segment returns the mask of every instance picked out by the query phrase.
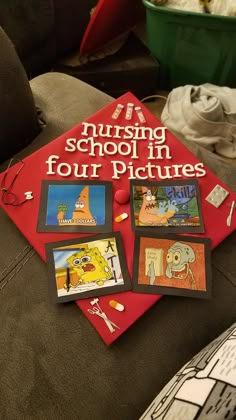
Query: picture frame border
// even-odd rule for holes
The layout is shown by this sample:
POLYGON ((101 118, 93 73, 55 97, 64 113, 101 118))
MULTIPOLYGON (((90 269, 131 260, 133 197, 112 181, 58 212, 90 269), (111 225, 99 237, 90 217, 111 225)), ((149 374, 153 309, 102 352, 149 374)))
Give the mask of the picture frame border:
POLYGON ((133 289, 132 288, 123 246, 122 238, 120 232, 109 232, 101 235, 81 237, 76 239, 69 239, 61 241, 53 242, 45 244, 47 266, 48 270, 49 278, 49 291, 53 301, 56 303, 62 303, 100 296, 118 293, 126 291, 133 289), (53 255, 53 251, 57 248, 64 247, 68 245, 73 245, 87 243, 101 240, 114 237, 116 241, 116 245, 118 252, 119 261, 124 282, 124 284, 122 285, 103 287, 99 292, 99 288, 93 289, 94 290, 79 293, 75 293, 69 296, 65 295, 65 296, 58 297, 56 283, 56 273, 53 255))
POLYGON ((72 233, 103 233, 108 232, 112 230, 112 181, 97 181, 89 180, 85 181, 69 180, 42 180, 41 187, 41 191, 39 207, 38 215, 37 232, 72 233), (105 224, 96 226, 91 226, 71 225, 66 226, 52 225, 46 225, 48 202, 48 190, 51 185, 78 185, 98 186, 100 185, 105 186, 105 224))
POLYGON ((212 295, 212 280, 211 257, 211 239, 204 237, 196 237, 180 235, 155 235, 145 231, 135 233, 133 268, 132 285, 132 290, 135 292, 152 294, 167 295, 206 299, 210 299, 212 295), (174 240, 180 242, 186 242, 199 243, 204 245, 205 253, 204 252, 205 268, 205 272, 206 276, 205 280, 206 284, 206 291, 189 289, 173 287, 152 285, 142 284, 138 283, 139 266, 140 254, 140 242, 141 238, 147 238, 174 240))
POLYGON ((154 181, 140 180, 130 180, 130 205, 131 221, 131 225, 132 231, 140 231, 144 229, 146 231, 153 232, 153 229, 157 230, 157 232, 162 234, 169 233, 173 234, 178 233, 204 233, 204 228, 202 208, 200 196, 200 189, 198 179, 192 179, 190 180, 185 179, 177 180, 158 180, 154 181), (200 226, 192 227, 194 226, 157 226, 153 225, 141 226, 137 226, 135 223, 134 199, 133 188, 135 186, 144 186, 148 187, 157 186, 175 186, 188 185, 194 185, 196 189, 197 195, 197 201, 199 214, 200 226))

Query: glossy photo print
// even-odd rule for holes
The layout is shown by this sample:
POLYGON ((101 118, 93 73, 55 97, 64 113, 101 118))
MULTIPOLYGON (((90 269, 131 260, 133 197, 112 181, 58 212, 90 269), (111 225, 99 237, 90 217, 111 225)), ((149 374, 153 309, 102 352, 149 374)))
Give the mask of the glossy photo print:
POLYGON ((197 233, 204 232, 203 220, 202 215, 198 180, 181 180, 179 181, 157 181, 153 182, 137 181, 131 181, 131 206, 132 228, 134 230, 148 229, 153 231, 154 227, 158 232, 167 233, 197 233))
POLYGON ((97 296, 126 291, 131 289, 131 283, 129 277, 123 250, 122 242, 120 232, 99 235, 64 241, 46 244, 47 263, 49 272, 50 289, 54 300, 58 302, 63 302, 97 296))
POLYGON ((112 182, 86 181, 42 181, 42 187, 39 214, 38 223, 38 232, 75 232, 98 233, 108 232, 112 230, 112 182))
POLYGON ((160 237, 147 233, 137 232, 135 240, 135 251, 133 271, 133 288, 134 292, 161 294, 185 296, 203 298, 207 299, 211 297, 211 276, 210 253, 210 239, 206 238, 192 237, 180 235, 170 235, 160 237))

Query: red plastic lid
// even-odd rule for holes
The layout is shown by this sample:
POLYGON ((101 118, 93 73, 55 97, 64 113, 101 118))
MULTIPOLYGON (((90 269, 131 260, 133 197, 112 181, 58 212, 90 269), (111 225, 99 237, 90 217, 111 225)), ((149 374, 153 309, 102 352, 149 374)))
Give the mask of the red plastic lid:
POLYGON ((92 53, 98 50, 118 36, 132 28, 134 25, 145 18, 145 8, 140 0, 99 0, 99 1, 91 18, 83 37, 80 47, 80 52, 82 55, 92 53))

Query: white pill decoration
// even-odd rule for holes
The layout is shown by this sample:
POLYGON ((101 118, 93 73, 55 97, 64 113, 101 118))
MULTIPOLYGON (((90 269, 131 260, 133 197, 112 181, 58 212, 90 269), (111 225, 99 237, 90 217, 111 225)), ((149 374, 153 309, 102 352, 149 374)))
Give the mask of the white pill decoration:
POLYGON ((115 222, 118 222, 119 223, 128 218, 128 214, 127 213, 123 213, 119 215, 120 216, 115 217, 115 222))
POLYGON ((124 311, 125 307, 121 304, 118 302, 114 300, 110 300, 109 302, 109 306, 117 310, 118 311, 124 311))
POLYGON ((125 118, 127 120, 131 120, 132 118, 133 111, 134 105, 133 103, 128 103, 127 106, 125 118))
POLYGON ((145 123, 146 121, 146 120, 141 109, 141 107, 137 106, 139 107, 135 107, 135 110, 138 116, 139 120, 141 123, 145 123))
POLYGON ((124 105, 120 104, 118 104, 113 114, 112 113, 112 117, 113 119, 117 119, 122 111, 124 107, 124 105))
POLYGON ((26 198, 26 200, 30 200, 33 199, 33 195, 32 191, 29 191, 24 193, 26 198))

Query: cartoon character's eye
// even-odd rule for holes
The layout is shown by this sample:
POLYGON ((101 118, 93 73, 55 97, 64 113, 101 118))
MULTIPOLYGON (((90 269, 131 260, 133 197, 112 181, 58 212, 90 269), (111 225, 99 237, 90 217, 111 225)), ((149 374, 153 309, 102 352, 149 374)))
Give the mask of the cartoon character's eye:
POLYGON ((146 200, 148 201, 155 200, 155 196, 153 195, 152 194, 151 190, 147 190, 146 194, 145 195, 146 200))
POLYGON ((166 258, 167 263, 171 263, 173 259, 173 253, 172 252, 168 252, 166 258))
POLYGON ((90 261, 91 259, 91 257, 89 256, 85 256, 81 258, 81 263, 86 263, 90 261))
POLYGON ((175 264, 179 264, 179 263, 181 259, 181 257, 180 252, 175 252, 173 256, 173 263, 175 264))
POLYGON ((79 258, 75 258, 74 260, 73 258, 72 264, 76 266, 80 264, 81 263, 81 259, 79 258))
POLYGON ((80 202, 79 207, 82 208, 84 207, 84 202, 80 202))
POLYGON ((80 207, 80 203, 78 202, 75 203, 75 208, 79 208, 80 207))

